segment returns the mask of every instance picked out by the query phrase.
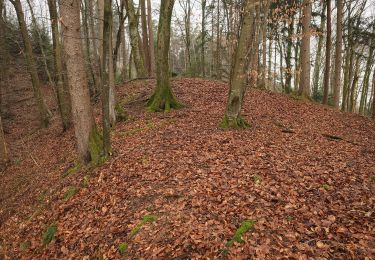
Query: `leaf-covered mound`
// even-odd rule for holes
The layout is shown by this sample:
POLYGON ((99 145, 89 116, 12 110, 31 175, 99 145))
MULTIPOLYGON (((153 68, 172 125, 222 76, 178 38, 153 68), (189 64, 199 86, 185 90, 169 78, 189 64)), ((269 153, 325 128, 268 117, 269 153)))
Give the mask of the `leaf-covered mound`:
POLYGON ((92 256, 110 258, 147 258, 157 257, 168 259, 179 257, 188 259, 206 257, 214 258, 242 256, 255 259, 275 259, 279 257, 294 257, 298 259, 323 257, 331 259, 375 257, 374 237, 375 137, 374 123, 370 120, 356 115, 338 112, 328 107, 293 99, 283 95, 251 89, 246 97, 242 116, 252 126, 244 130, 224 130, 219 127, 224 111, 228 86, 224 83, 198 79, 178 79, 173 82, 174 93, 186 105, 183 109, 166 113, 145 113, 144 103, 152 92, 154 81, 136 81, 121 87, 121 101, 129 114, 129 120, 118 125, 114 131, 114 157, 95 170, 71 176, 62 183, 66 186, 79 186, 85 180, 78 192, 68 200, 61 195, 50 203, 47 208, 29 220, 20 221, 18 230, 14 230, 10 218, 2 228, 3 248, 6 255, 11 257, 60 258, 92 256), (45 247, 42 242, 42 233, 50 223, 56 223, 57 229, 54 240, 45 247), (130 234, 145 216, 156 216, 155 221, 146 224, 129 240, 130 234), (238 232, 248 219, 253 224, 243 232, 238 232), (22 251, 19 244, 31 240, 30 247, 22 251), (127 249, 119 251, 125 244, 127 249))

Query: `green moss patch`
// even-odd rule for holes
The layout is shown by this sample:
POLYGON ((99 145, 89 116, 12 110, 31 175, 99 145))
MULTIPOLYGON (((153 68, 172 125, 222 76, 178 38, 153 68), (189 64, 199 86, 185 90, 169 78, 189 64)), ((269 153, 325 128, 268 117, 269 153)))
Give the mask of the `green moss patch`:
POLYGON ((61 175, 62 178, 66 178, 77 173, 82 169, 82 165, 81 163, 77 163, 76 165, 70 168, 61 175))
POLYGON ((128 244, 126 243, 122 243, 118 246, 118 250, 121 256, 123 256, 126 252, 128 248, 128 244))
POLYGON ((105 159, 103 155, 103 142, 102 137, 97 129, 98 128, 94 128, 90 134, 89 139, 89 148, 91 160, 91 164, 96 165, 100 165, 105 159))
POLYGON ((229 251, 227 250, 235 244, 233 243, 245 243, 245 242, 242 237, 243 237, 244 234, 253 228, 256 222, 257 221, 251 220, 246 220, 242 222, 240 226, 236 231, 232 239, 226 243, 226 249, 225 249, 221 251, 225 254, 229 251))
POLYGON ((57 230, 57 225, 55 224, 51 224, 43 234, 42 241, 43 245, 47 245, 52 242, 55 238, 55 237, 57 230))
POLYGON ((139 232, 145 224, 155 222, 157 219, 157 217, 153 215, 147 215, 143 217, 142 221, 133 228, 130 233, 129 238, 132 238, 139 233, 139 232))
POLYGON ((69 200, 71 198, 77 193, 78 190, 79 189, 74 186, 70 186, 64 194, 64 198, 65 200, 69 200))

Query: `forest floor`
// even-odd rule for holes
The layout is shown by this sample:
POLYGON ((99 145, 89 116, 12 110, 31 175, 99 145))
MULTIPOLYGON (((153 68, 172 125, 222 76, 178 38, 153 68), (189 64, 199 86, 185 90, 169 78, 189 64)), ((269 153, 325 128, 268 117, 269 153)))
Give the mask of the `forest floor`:
MULTIPOLYGON (((143 106, 155 83, 153 80, 132 82, 118 87, 118 99, 131 116, 128 121, 119 123, 113 131, 113 156, 99 168, 75 170, 74 130, 62 133, 57 112, 49 129, 39 129, 32 115, 35 108, 30 100, 10 103, 13 116, 5 120, 4 124, 12 155, 12 164, 0 175, 0 259, 51 259, 104 257, 104 259, 133 258, 160 258, 164 259, 219 258, 275 259, 281 257, 325 259, 375 259, 375 124, 371 120, 357 115, 339 112, 331 108, 282 95, 254 89, 249 90, 245 101, 243 115, 251 125, 249 129, 238 131, 221 130, 218 125, 223 116, 228 88, 227 84, 217 81, 197 79, 174 79, 173 86, 176 96, 186 105, 183 109, 166 113, 146 113, 143 106)), ((14 79, 13 91, 32 94, 16 86, 27 86, 27 77, 24 83, 14 79)), ((52 92, 50 98, 48 103, 53 106, 52 92)), ((96 106, 97 120, 100 111, 96 106)))

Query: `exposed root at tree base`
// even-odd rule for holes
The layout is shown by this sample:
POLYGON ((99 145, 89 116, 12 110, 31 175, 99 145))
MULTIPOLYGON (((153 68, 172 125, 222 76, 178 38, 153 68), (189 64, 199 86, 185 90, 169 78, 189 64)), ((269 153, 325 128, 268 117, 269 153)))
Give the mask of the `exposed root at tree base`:
POLYGON ((168 112, 172 109, 179 109, 184 107, 184 105, 177 100, 170 91, 166 91, 162 92, 157 92, 151 96, 149 100, 146 105, 146 110, 150 112, 168 112))
POLYGON ((236 118, 231 118, 227 116, 225 116, 219 126, 223 129, 245 129, 250 127, 250 124, 240 116, 236 118))

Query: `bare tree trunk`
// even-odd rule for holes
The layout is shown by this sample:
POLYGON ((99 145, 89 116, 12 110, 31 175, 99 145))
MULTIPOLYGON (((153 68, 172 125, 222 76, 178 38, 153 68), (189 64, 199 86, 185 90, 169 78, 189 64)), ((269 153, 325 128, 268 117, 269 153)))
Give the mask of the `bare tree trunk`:
POLYGON ((116 75, 117 69, 117 62, 122 41, 124 41, 124 24, 126 17, 124 14, 124 1, 121 1, 120 8, 118 13, 119 21, 119 27, 116 36, 116 42, 113 54, 113 62, 112 60, 113 66, 113 70, 115 75, 116 75))
POLYGON ((262 70, 261 75, 262 73, 262 79, 261 86, 265 88, 266 89, 268 89, 266 77, 267 73, 267 30, 269 10, 270 5, 271 1, 270 0, 266 0, 266 4, 264 6, 262 22, 262 70))
POLYGON ((27 0, 27 4, 28 4, 32 20, 32 22, 36 31, 37 36, 38 38, 38 42, 42 55, 45 72, 47 76, 48 82, 51 84, 49 85, 54 85, 52 79, 51 74, 48 67, 47 59, 45 51, 43 44, 43 41, 40 34, 36 18, 34 14, 33 8, 31 3, 30 0, 27 0))
POLYGON ((221 49, 220 30, 220 0, 217 0, 217 19, 216 38, 216 53, 215 57, 216 69, 216 77, 217 79, 221 79, 221 49))
POLYGON ((372 117, 375 121, 375 67, 374 65, 373 77, 372 84, 373 96, 372 103, 373 101, 372 108, 372 117))
POLYGON ((100 34, 95 29, 95 23, 94 21, 95 15, 93 4, 94 1, 90 0, 84 0, 88 3, 87 4, 86 8, 88 9, 89 37, 91 38, 92 47, 93 53, 92 51, 94 63, 92 64, 95 74, 95 91, 96 93, 100 93, 102 82, 100 71, 100 58, 98 52, 98 48, 99 40, 98 38, 100 34))
POLYGON ((133 0, 125 0, 125 8, 126 8, 129 20, 129 26, 130 42, 131 44, 133 57, 137 73, 137 78, 142 78, 146 77, 147 73, 146 72, 144 58, 143 53, 140 52, 139 40, 140 38, 138 30, 138 26, 137 19, 134 7, 133 0))
POLYGON ((374 57, 374 52, 375 48, 374 47, 370 47, 369 55, 367 60, 366 65, 365 73, 363 81, 363 86, 361 96, 359 112, 362 114, 365 114, 365 110, 367 102, 368 94, 369 82, 370 80, 371 68, 373 64, 375 56, 374 57))
POLYGON ((149 100, 147 104, 147 109, 150 111, 168 111, 174 108, 176 109, 182 106, 177 100, 174 96, 172 90, 170 82, 169 54, 170 46, 171 22, 171 18, 174 4, 176 0, 165 0, 161 2, 157 39, 156 59, 157 79, 157 85, 154 93, 149 100))
MULTIPOLYGON (((2 122, 2 115, 1 115, 4 111, 1 110, 0 113, 0 168, 6 164, 9 160, 9 156, 5 139, 2 122)), ((6 61, 5 57, 7 56, 6 51, 7 53, 7 48, 5 45, 5 41, 4 37, 0 37, 0 88, 3 89, 3 82, 6 77, 6 61)), ((5 29, 5 23, 3 19, 4 1, 0 0, 0 35, 4 35, 5 29)))
POLYGON ((39 112, 40 121, 43 127, 47 127, 49 125, 49 121, 51 114, 47 107, 42 94, 40 82, 35 61, 33 58, 32 48, 28 33, 20 0, 10 0, 14 6, 17 14, 19 25, 21 32, 24 44, 27 64, 30 75, 31 76, 34 95, 38 106, 39 112))
POLYGON ((145 0, 140 0, 141 17, 142 37, 143 48, 145 59, 145 66, 149 77, 151 74, 151 70, 150 55, 150 51, 148 33, 147 23, 146 14, 146 7, 145 0))
POLYGON ((150 75, 151 77, 155 77, 155 57, 154 38, 154 33, 153 28, 152 15, 151 0, 147 0, 147 17, 149 37, 150 56, 150 65, 151 73, 150 75))
POLYGON ((323 100, 323 104, 328 104, 328 100, 330 81, 330 76, 331 48, 332 43, 331 34, 331 0, 327 0, 327 32, 326 49, 326 53, 324 79, 324 85, 323 100))
POLYGON ((64 87, 63 69, 62 54, 61 44, 59 35, 58 20, 57 8, 55 0, 48 0, 49 11, 50 15, 53 45, 54 62, 55 72, 55 76, 56 88, 58 104, 62 122, 63 128, 65 130, 69 128, 71 124, 70 115, 71 110, 70 106, 69 93, 64 87))
POLYGON ((312 96, 316 101, 318 97, 319 88, 320 84, 320 74, 322 50, 323 49, 324 35, 323 31, 326 26, 326 17, 324 14, 325 8, 326 10, 326 5, 327 1, 332 1, 330 0, 322 0, 323 4, 321 19, 320 28, 320 32, 316 54, 315 62, 314 62, 313 83, 313 92, 312 96))
POLYGON ((303 7, 302 30, 302 35, 303 33, 302 39, 301 62, 301 73, 299 87, 299 93, 301 96, 310 97, 310 40, 311 34, 310 36, 311 8, 312 8, 310 0, 303 0, 303 7))
MULTIPOLYGON (((7 95, 8 86, 7 82, 8 78, 9 60, 10 60, 9 55, 9 50, 5 40, 5 37, 0 37, 0 114, 5 116, 8 112, 8 101, 6 97, 7 95)), ((0 35, 6 35, 7 30, 6 29, 6 25, 5 18, 3 14, 5 11, 6 6, 4 4, 4 0, 0 0, 0 35)))
POLYGON ((127 70, 128 62, 127 49, 125 35, 125 30, 123 26, 121 33, 122 36, 120 37, 123 39, 122 42, 122 73, 121 71, 122 76, 122 80, 125 81, 125 80, 128 76, 128 68, 127 70))
POLYGON ((103 136, 103 148, 105 156, 109 156, 111 152, 110 129, 111 122, 110 115, 110 108, 111 76, 111 72, 113 72, 113 60, 110 53, 112 52, 111 44, 112 40, 111 30, 112 24, 112 0, 105 0, 104 7, 104 16, 103 37, 102 54, 103 52, 102 61, 102 73, 103 77, 102 100, 103 136))
POLYGON ((202 16, 201 25, 201 64, 202 76, 204 77, 206 76, 206 72, 205 67, 206 66, 205 61, 205 49, 206 31, 205 27, 206 19, 206 6, 207 2, 206 0, 202 0, 201 5, 202 16))
POLYGON ((252 42, 255 28, 254 23, 254 1, 246 1, 245 4, 243 16, 242 25, 233 63, 230 81, 230 89, 227 106, 224 118, 220 125, 223 128, 243 128, 248 126, 248 124, 240 115, 246 88, 247 73, 246 72, 249 66, 251 50, 248 49, 252 42))
POLYGON ((335 60, 336 58, 335 67, 335 75, 334 82, 335 84, 333 90, 334 107, 338 109, 339 109, 340 99, 341 77, 341 68, 342 58, 341 54, 342 46, 342 23, 343 9, 343 5, 342 0, 337 0, 337 22, 336 37, 336 41, 335 60))
POLYGON ((93 115, 93 110, 91 105, 83 51, 81 39, 80 16, 80 5, 78 0, 60 0, 59 4, 61 15, 61 25, 63 33, 64 47, 64 51, 67 69, 72 107, 72 113, 76 139, 78 149, 78 153, 83 162, 87 163, 91 161, 98 164, 102 156, 102 139, 96 127, 93 115))

